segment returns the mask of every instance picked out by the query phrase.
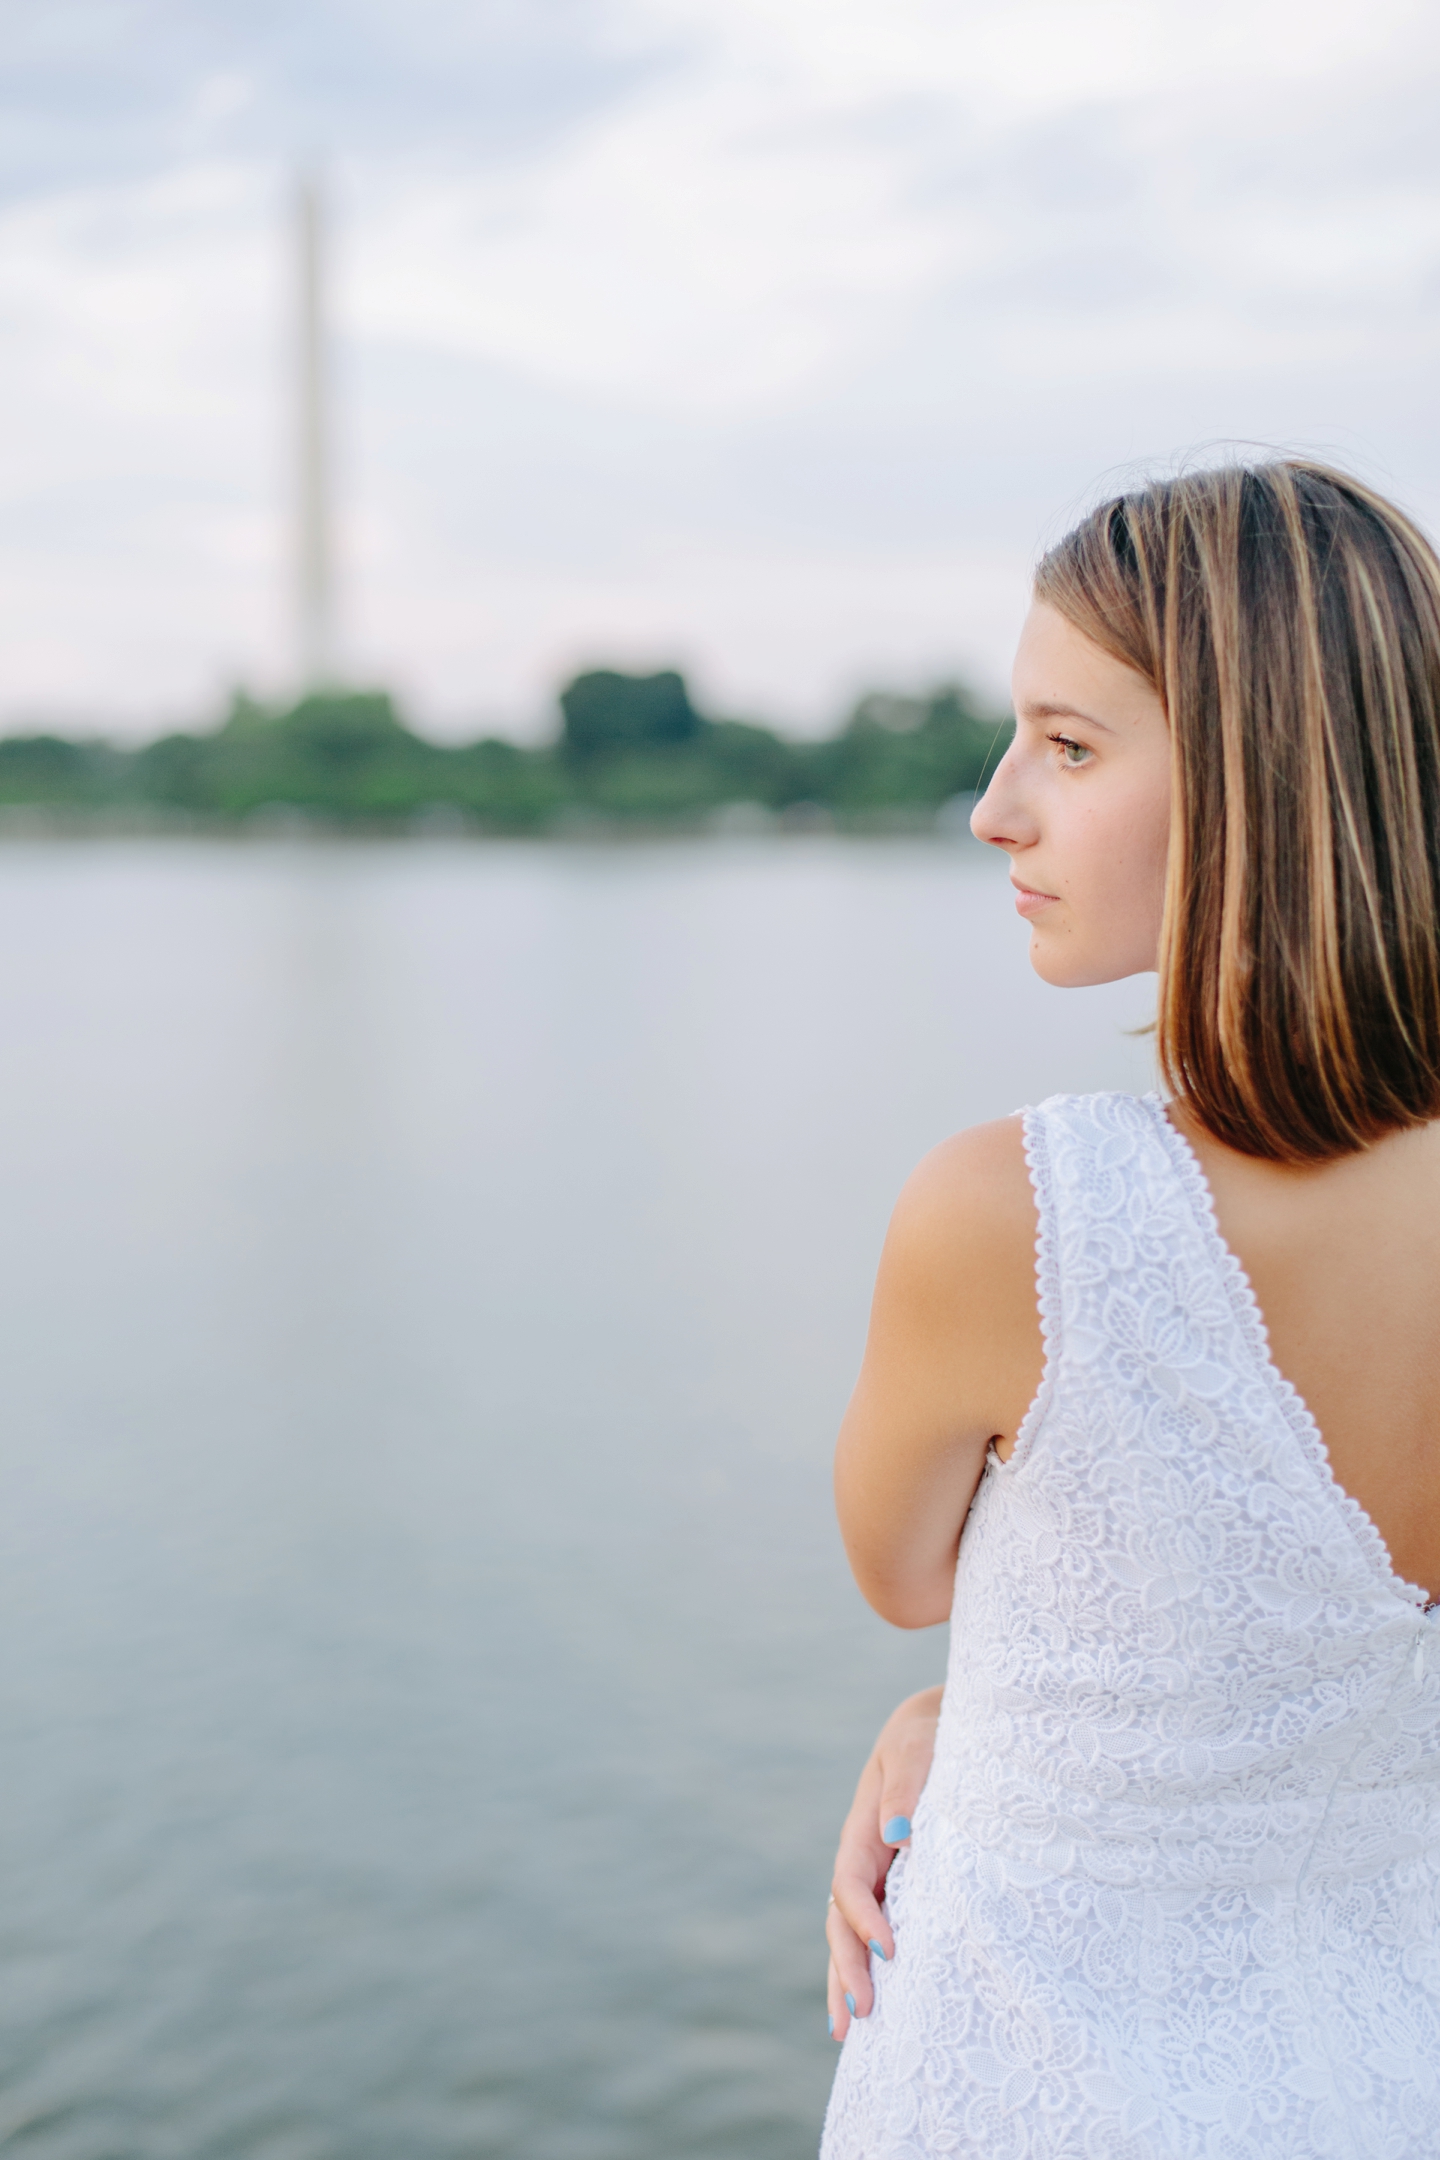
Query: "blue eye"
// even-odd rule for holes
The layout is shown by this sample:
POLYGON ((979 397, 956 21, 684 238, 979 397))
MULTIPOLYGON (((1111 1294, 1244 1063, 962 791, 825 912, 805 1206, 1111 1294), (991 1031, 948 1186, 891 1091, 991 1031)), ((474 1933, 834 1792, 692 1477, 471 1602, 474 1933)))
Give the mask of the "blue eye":
POLYGON ((1056 734, 1048 738, 1062 749, 1062 763, 1072 769, 1082 766, 1093 754, 1088 747, 1062 735, 1056 734))

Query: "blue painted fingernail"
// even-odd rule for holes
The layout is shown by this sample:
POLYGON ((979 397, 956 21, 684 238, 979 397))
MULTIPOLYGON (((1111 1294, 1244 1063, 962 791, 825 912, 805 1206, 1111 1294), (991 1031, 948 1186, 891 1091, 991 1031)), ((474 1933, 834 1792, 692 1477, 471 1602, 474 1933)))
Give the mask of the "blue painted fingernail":
POLYGON ((912 1828, 910 1820, 906 1815, 896 1815, 886 1825, 882 1833, 884 1843, 898 1844, 910 1838, 912 1828))
POLYGON ((827 2026, 829 2035, 833 2038, 835 2025, 834 2017, 827 2015, 827 2026))
POLYGON ((852 1994, 847 1992, 844 1997, 844 2000, 848 2011, 853 2018, 856 2014, 856 2009, 855 2000, 852 1994))
POLYGON ((878 1940, 872 1938, 869 1942, 869 1949, 884 1962, 888 1962, 887 1954, 878 1940))

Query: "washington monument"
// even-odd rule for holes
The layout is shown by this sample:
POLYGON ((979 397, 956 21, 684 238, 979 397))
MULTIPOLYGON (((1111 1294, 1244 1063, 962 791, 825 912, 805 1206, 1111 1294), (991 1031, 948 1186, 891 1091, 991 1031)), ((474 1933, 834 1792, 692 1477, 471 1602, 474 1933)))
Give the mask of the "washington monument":
POLYGON ((312 171, 298 176, 294 205, 297 279, 295 568, 298 682, 302 693, 331 685, 336 681, 335 576, 331 491, 332 462, 324 204, 319 181, 312 171))

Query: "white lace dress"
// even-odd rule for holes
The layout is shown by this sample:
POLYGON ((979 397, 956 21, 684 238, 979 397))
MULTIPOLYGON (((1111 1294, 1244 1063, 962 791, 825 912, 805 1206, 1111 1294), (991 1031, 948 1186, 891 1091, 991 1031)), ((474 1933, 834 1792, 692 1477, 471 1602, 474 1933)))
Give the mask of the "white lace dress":
POLYGON ((1153 1096, 1057 1097, 1026 1114, 1027 1147, 1040 1211, 1039 1276, 1047 1371, 1008 1464, 991 1456, 961 1542, 947 1683, 933 1768, 888 1890, 896 1958, 873 1962, 877 2006, 846 2038, 827 2119, 822 2160, 1361 2160, 1440 2160, 1440 1637, 1420 1591, 1397 1579, 1373 1522, 1333 1479, 1313 1418, 1271 1361, 1254 1295, 1219 1235, 1198 1163, 1153 1096))

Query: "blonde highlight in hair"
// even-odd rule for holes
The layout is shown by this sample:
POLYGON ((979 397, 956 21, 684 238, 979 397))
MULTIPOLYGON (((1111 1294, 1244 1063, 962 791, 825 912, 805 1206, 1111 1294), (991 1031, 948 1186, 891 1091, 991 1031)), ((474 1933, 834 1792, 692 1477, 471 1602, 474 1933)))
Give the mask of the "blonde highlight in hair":
POLYGON ((1044 557, 1035 595, 1156 687, 1173 735, 1172 824, 1160 962, 1158 1049, 1164 1077, 1212 1134, 1245 1153, 1303 1165, 1357 1151, 1387 1132, 1440 1117, 1440 560, 1411 520, 1359 481, 1315 462, 1290 459, 1207 470, 1150 485, 1102 505, 1044 557))

